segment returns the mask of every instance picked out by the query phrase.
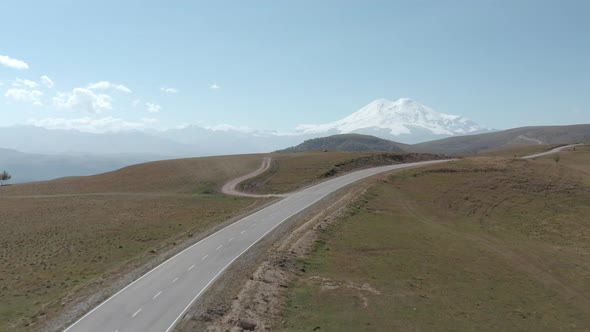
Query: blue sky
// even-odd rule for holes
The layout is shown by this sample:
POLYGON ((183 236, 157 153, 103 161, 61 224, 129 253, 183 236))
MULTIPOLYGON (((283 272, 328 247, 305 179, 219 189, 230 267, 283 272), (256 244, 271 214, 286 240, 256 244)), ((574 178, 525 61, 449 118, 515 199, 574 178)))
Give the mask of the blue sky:
POLYGON ((340 119, 378 98, 396 99, 407 96, 440 112, 465 116, 483 125, 500 129, 528 125, 590 123, 590 1, 326 1, 28 1, 4 1, 0 15, 0 126, 33 123, 50 127, 70 127, 96 131, 125 128, 167 128, 187 124, 210 126, 223 124, 260 129, 289 130, 302 123, 321 123, 340 119))

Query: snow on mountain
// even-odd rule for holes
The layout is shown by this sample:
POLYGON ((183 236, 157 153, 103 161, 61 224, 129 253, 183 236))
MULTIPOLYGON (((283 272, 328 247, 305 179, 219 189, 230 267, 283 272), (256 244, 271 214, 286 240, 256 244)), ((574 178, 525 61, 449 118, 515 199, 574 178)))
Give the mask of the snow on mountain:
POLYGON ((296 129, 299 134, 317 134, 331 132, 345 133, 378 131, 394 136, 405 136, 419 133, 423 136, 427 134, 435 136, 449 136, 472 133, 486 129, 474 122, 461 116, 439 113, 426 106, 407 98, 402 98, 394 101, 379 99, 372 102, 358 111, 340 120, 326 124, 312 125, 300 125, 296 129))

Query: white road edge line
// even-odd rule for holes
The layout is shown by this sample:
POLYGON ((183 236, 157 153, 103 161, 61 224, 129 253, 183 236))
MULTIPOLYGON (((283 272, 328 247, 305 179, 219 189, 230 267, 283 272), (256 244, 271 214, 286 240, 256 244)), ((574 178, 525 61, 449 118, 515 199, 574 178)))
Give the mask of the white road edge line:
MULTIPOLYGON (((199 241, 179 252, 166 260, 154 268, 150 270, 123 288, 95 307, 77 320, 62 332, 66 332, 71 329, 81 321, 107 303, 121 293, 161 267, 170 263, 173 259, 217 234, 220 230, 211 234, 199 241)), ((241 256, 244 252, 248 250, 260 240, 253 243, 224 267, 193 299, 185 308, 172 324, 168 328, 165 332, 169 332, 171 329, 184 314, 186 311, 203 292, 207 289, 210 284, 214 282, 219 275, 223 273, 225 269, 241 256)), ((457 159, 449 159, 447 160, 436 160, 429 163, 424 163, 418 166, 412 165, 413 166, 401 167, 390 171, 397 171, 428 165, 444 162, 453 161, 457 159)), ((285 219, 276 225, 258 239, 260 239, 265 236, 287 219, 285 219)), ((233 227, 240 223, 238 220, 222 229, 223 230, 233 227)), ((304 208, 304 209, 316 203, 315 201, 304 208)), ((209 255, 206 255, 201 259, 203 260, 209 255)), ((244 230, 240 233, 243 234, 244 230)))
POLYGON ((194 265, 190 266, 187 270, 188 271, 192 270, 195 266, 196 265, 194 265))
POLYGON ((155 300, 161 293, 162 295, 162 291, 159 291, 157 294, 156 293, 152 299, 153 300, 155 300))
MULTIPOLYGON (((180 255, 217 234, 220 230, 216 231, 205 238, 183 250, 147 272, 131 283, 129 284, 88 312, 62 332, 66 332, 75 326, 79 322, 98 309, 115 297, 145 277, 158 269, 162 266, 169 263, 176 257, 180 255)), ((168 332, 180 318, 188 308, 198 297, 203 292, 201 291, 191 302, 166 331, 168 332)), ((428 165, 443 162, 448 162, 456 159, 450 159, 448 160, 436 160, 431 163, 426 163, 419 165, 428 165)), ((228 229, 241 223, 239 220, 222 229, 228 229)), ((390 171, 396 171, 420 166, 412 165, 413 166, 402 167, 390 171)), ((242 255, 243 252, 229 263, 230 264, 242 255)), ((206 285, 205 289, 215 280, 214 278, 211 282, 206 285)), ((226 266, 215 278, 225 270, 226 266)), ((277 226, 283 222, 283 219, 277 226)), ((317 202, 313 202, 310 206, 317 202)), ((202 260, 206 258, 207 254, 202 260)), ((268 232, 263 235, 264 237, 268 232)), ((247 251, 251 246, 246 249, 247 251)))
MULTIPOLYGON (((321 197, 314 202, 311 203, 302 208, 295 213, 279 222, 262 235, 254 242, 246 248, 238 255, 235 257, 218 272, 201 290, 189 303, 184 309, 166 330, 165 332, 170 332, 171 330, 188 309, 194 302, 229 266, 243 254, 256 244, 263 238, 284 222, 298 213, 315 204, 330 194, 334 194, 331 192, 321 197)), ((430 163, 424 163, 419 166, 452 161, 455 159, 451 159, 449 160, 436 160, 430 163)), ((412 164, 412 166, 402 167, 394 169, 390 171, 397 171, 415 167, 418 167, 412 164)), ((367 178, 363 178, 362 180, 367 178)))
POLYGON ((137 315, 143 310, 141 308, 135 312, 132 316, 133 319, 136 315, 137 315))
MULTIPOLYGON (((180 255, 210 238, 217 234, 220 231, 218 231, 211 234, 205 238, 181 251, 147 272, 134 281, 129 284, 101 303, 93 309, 88 312, 84 315, 63 331, 66 332, 72 328, 82 320, 92 313, 97 310, 112 299, 145 277, 158 269, 162 266, 169 263, 176 257, 180 255)), ((232 227, 240 223, 239 220, 221 229, 227 229, 232 227)), ((201 260, 203 260, 209 255, 207 255, 201 260)))

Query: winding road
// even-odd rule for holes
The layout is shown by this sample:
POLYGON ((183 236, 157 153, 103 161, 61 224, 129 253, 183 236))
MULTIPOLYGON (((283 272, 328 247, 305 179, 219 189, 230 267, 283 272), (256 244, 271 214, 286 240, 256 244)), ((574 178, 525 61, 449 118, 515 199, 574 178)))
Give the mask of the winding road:
MULTIPOLYGON (((237 259, 245 252, 281 224, 298 213, 307 209, 338 190, 360 180, 380 173, 411 168, 449 161, 450 160, 436 160, 371 168, 350 173, 318 184, 303 190, 288 195, 279 201, 224 228, 186 249, 145 274, 93 309, 65 330, 69 332, 87 332, 91 331, 120 332, 136 331, 147 332, 152 331, 156 332, 171 331, 187 310, 212 283, 237 259)), ((253 196, 235 191, 237 184, 245 179, 262 173, 270 164, 270 159, 265 158, 260 169, 230 182, 224 186, 224 192, 233 194, 253 196)), ((564 146, 550 151, 557 152, 572 146, 564 146)), ((540 156, 548 153, 544 153, 529 157, 540 156)))
POLYGON ((562 151, 572 148, 576 146, 583 145, 580 143, 576 144, 572 144, 558 147, 544 152, 531 155, 522 157, 522 159, 532 159, 543 156, 556 153, 562 151))

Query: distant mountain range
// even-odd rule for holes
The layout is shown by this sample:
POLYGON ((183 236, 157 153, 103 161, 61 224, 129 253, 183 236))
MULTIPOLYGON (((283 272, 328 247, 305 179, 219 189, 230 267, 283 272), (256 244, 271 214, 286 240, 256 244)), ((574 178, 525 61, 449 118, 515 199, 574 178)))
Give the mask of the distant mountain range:
POLYGON ((75 176, 81 176, 97 174, 131 165, 148 161, 157 160, 162 158, 145 155, 86 155, 88 156, 80 155, 75 156, 69 155, 48 155, 25 153, 14 150, 0 148, 0 171, 7 170, 12 176, 10 183, 18 183, 47 180, 60 177, 75 176))
POLYGON ((584 142, 590 142, 590 125, 573 125, 569 126, 550 126, 524 127, 490 133, 453 137, 410 145, 395 142, 367 135, 353 134, 336 135, 308 140, 296 146, 277 151, 281 153, 302 152, 324 150, 347 151, 363 152, 368 151, 393 152, 417 152, 456 155, 475 154, 488 150, 517 145, 554 144, 564 144, 584 142))
MULTIPOLYGON (((393 151, 397 149, 441 153, 473 153, 496 146, 513 142, 536 144, 552 143, 561 137, 559 142, 573 138, 573 133, 553 134, 557 129, 549 131, 545 136, 532 129, 521 131, 495 132, 461 116, 438 113, 428 107, 406 98, 395 101, 380 99, 372 102, 358 111, 340 120, 320 125, 300 125, 290 133, 279 133, 275 131, 245 131, 233 129, 229 126, 222 128, 205 128, 193 125, 182 128, 159 131, 154 130, 142 131, 135 130, 114 132, 94 133, 81 132, 76 130, 52 129, 24 125, 0 128, 0 162, 0 170, 5 169, 12 173, 14 182, 49 179, 67 175, 83 175, 104 172, 134 163, 170 158, 269 152, 296 145, 304 141, 308 144, 297 148, 360 150, 375 149, 382 151, 393 151), (347 133, 368 134, 391 142, 379 141, 369 142, 372 138, 356 139, 352 141, 346 136, 331 139, 329 143, 309 140, 319 137, 347 133), (468 134, 473 136, 457 136, 468 134)), ((583 126, 577 132, 576 142, 585 136, 583 126)))
POLYGON ((439 113, 426 106, 407 98, 402 98, 396 101, 391 101, 384 99, 379 99, 372 102, 358 111, 340 120, 326 124, 314 125, 300 125, 297 129, 300 134, 358 133, 367 134, 405 143, 414 143, 442 138, 450 136, 487 132, 493 131, 491 129, 485 128, 470 120, 461 116, 439 113))
POLYGON ((127 131, 96 133, 80 132, 75 130, 51 129, 24 125, 0 128, 0 148, 14 149, 25 153, 58 154, 143 154, 170 157, 199 156, 227 154, 266 152, 297 144, 305 140, 333 134, 352 133, 363 133, 403 143, 413 143, 452 136, 489 131, 470 120, 459 116, 439 113, 419 103, 405 97, 394 102, 383 99, 376 100, 354 113, 340 120, 326 124, 314 125, 300 125, 293 132, 281 133, 274 131, 241 131, 230 128, 210 129, 194 125, 181 128, 158 131, 154 130, 146 131, 131 130, 127 131))

